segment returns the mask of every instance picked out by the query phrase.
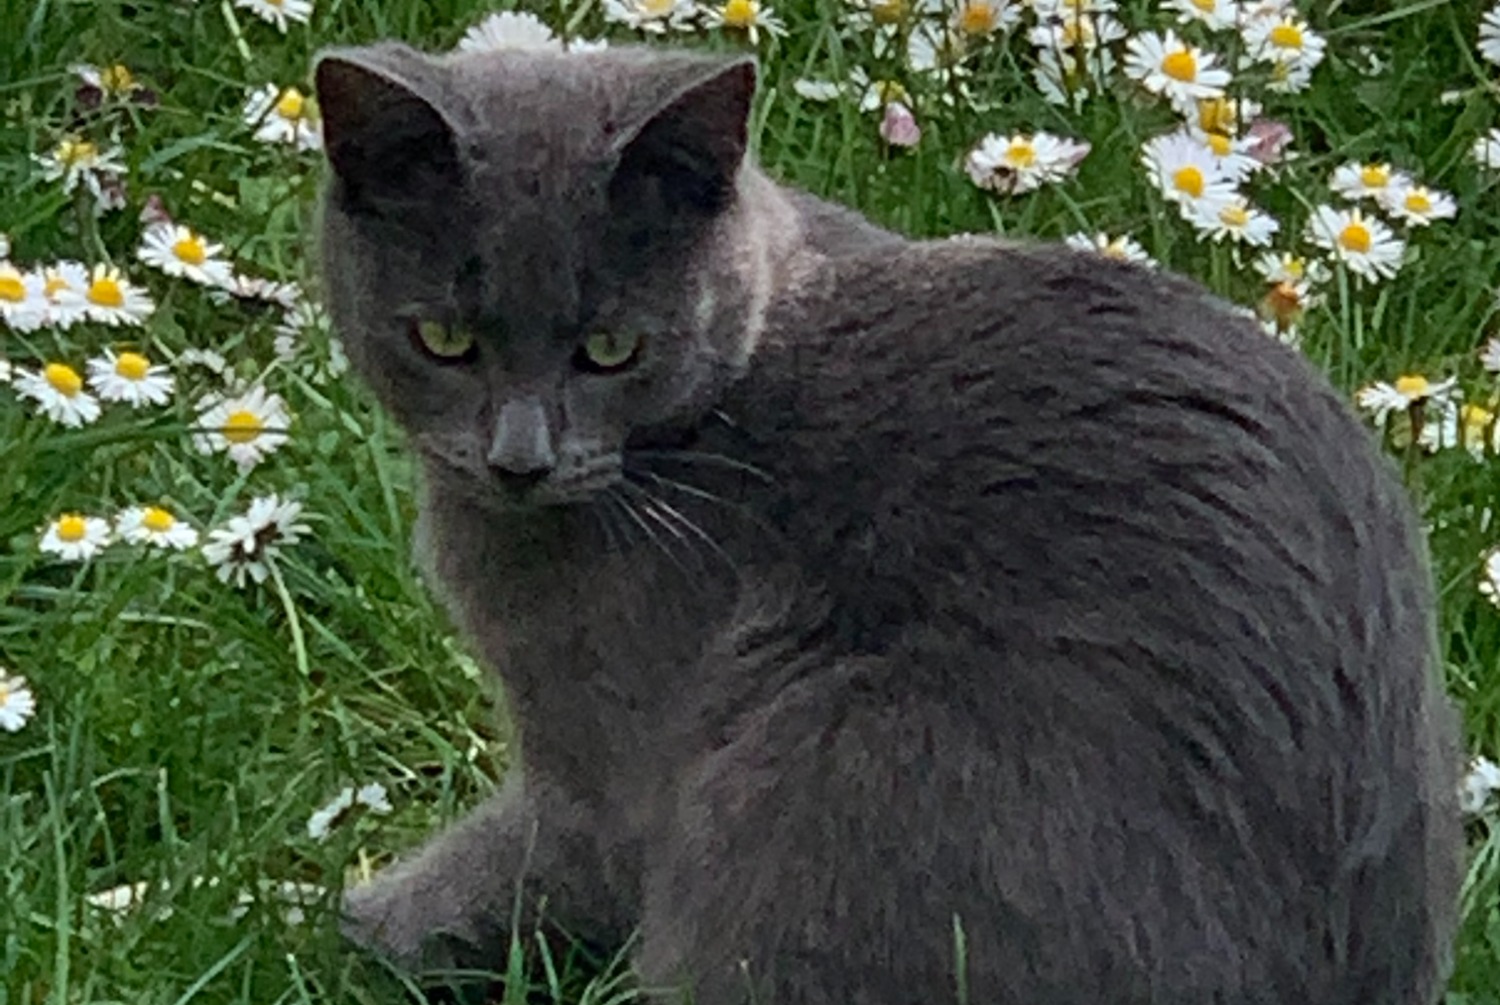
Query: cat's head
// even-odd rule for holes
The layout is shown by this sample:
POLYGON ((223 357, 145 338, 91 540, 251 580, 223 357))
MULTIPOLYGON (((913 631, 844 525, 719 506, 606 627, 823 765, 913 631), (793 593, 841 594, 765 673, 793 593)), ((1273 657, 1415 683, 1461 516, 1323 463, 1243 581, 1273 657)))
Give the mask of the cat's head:
POLYGON ((618 480, 627 439, 692 421, 745 360, 768 279, 747 188, 752 170, 744 163, 756 68, 751 60, 632 48, 583 53, 516 51, 430 56, 396 43, 326 52, 315 69, 330 174, 324 202, 323 261, 331 313, 357 370, 406 429, 432 477, 447 479, 481 501, 522 506, 578 502, 618 480))

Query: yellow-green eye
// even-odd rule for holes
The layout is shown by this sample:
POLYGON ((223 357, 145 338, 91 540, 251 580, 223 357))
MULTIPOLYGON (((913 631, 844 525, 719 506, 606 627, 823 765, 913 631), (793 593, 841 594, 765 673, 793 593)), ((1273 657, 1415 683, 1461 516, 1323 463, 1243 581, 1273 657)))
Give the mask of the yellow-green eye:
POLYGON ((642 341, 641 336, 604 332, 599 332, 589 336, 580 347, 576 359, 579 368, 591 372, 607 372, 622 369, 632 363, 638 355, 642 341))
POLYGON ((413 319, 410 329, 413 339, 420 348, 433 356, 443 360, 456 361, 468 357, 475 348, 474 338, 471 332, 463 328, 448 325, 435 321, 413 319))

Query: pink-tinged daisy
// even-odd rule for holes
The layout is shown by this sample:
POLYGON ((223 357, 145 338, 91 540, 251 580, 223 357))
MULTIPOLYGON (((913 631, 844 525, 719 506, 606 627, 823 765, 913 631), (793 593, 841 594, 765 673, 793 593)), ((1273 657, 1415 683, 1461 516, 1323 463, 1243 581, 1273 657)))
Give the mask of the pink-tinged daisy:
POLYGON ((322 147, 321 124, 311 101, 296 87, 281 88, 272 82, 248 94, 242 113, 242 120, 254 129, 253 138, 260 142, 275 145, 289 145, 300 151, 318 150, 322 147))
POLYGON ((87 561, 108 545, 112 538, 109 522, 101 518, 75 513, 65 513, 46 526, 39 544, 40 550, 56 556, 63 561, 74 562, 87 561))
POLYGON ((17 394, 36 403, 40 413, 53 421, 70 428, 76 428, 95 422, 102 413, 98 401, 84 389, 84 381, 75 369, 63 363, 51 362, 38 371, 16 368, 12 384, 17 394))
POLYGON ((307 23, 313 11, 313 0, 234 0, 234 5, 239 8, 246 9, 268 23, 273 25, 284 35, 288 29, 288 22, 307 23))
POLYGON ((1214 67, 1217 57, 1181 40, 1169 29, 1163 36, 1154 32, 1143 32, 1128 40, 1124 71, 1149 91, 1166 97, 1173 105, 1186 113, 1194 112, 1197 100, 1221 97, 1232 76, 1227 70, 1214 67))
POLYGON ((906 148, 915 147, 920 142, 922 131, 912 111, 902 102, 890 102, 885 107, 881 122, 878 127, 878 133, 884 142, 894 147, 906 148))
POLYGON ((198 543, 199 537, 197 530, 179 519, 167 508, 156 506, 132 506, 117 514, 115 522, 115 532, 119 538, 130 543, 143 544, 165 550, 184 550, 195 547, 198 543))
POLYGON ((1146 251, 1140 243, 1128 235, 1113 237, 1103 232, 1092 236, 1086 233, 1077 233, 1066 236, 1063 243, 1075 250, 1087 252, 1124 262, 1155 268, 1159 265, 1146 251))
POLYGON ((41 327, 47 322, 48 304, 45 292, 45 282, 39 274, 30 270, 22 270, 8 261, 0 261, 0 318, 12 329, 19 332, 31 332, 41 327))
POLYGON ((101 263, 94 266, 83 294, 87 303, 87 315, 91 320, 113 326, 143 324, 155 309, 154 303, 146 291, 127 280, 118 268, 101 263))
POLYGON ((282 546, 297 543, 311 528, 297 521, 302 511, 301 503, 290 500, 284 501, 276 494, 254 498, 244 514, 232 517, 224 526, 210 530, 201 551, 206 561, 215 568, 216 578, 225 583, 232 581, 237 588, 244 588, 247 579, 259 584, 269 578, 271 565, 279 555, 282 546))
POLYGON ((1033 134, 985 135, 964 160, 965 171, 976 186, 1000 194, 1018 194, 1034 190, 1045 184, 1060 181, 1072 174, 1092 148, 1088 143, 1040 132, 1033 134))
POLYGON ((232 266, 220 256, 223 250, 222 245, 208 241, 205 237, 180 224, 159 224, 146 229, 136 256, 144 263, 170 275, 185 278, 204 285, 220 287, 228 283, 232 276, 232 266))
POLYGON ((152 365, 145 355, 128 350, 119 353, 106 349, 102 356, 87 361, 88 383, 101 400, 111 402, 128 402, 133 408, 148 404, 163 405, 169 401, 175 386, 174 379, 163 365, 152 365))
POLYGON ((243 473, 248 471, 287 441, 291 418, 281 397, 257 385, 242 394, 230 396, 211 394, 197 404, 199 431, 194 434, 195 445, 201 453, 226 452, 243 473))
POLYGON ((1388 187, 1376 198, 1379 205, 1388 213, 1412 226, 1426 226, 1435 220, 1452 218, 1457 212, 1457 203, 1449 194, 1420 185, 1406 183, 1388 187))
POLYGON ((85 319, 88 312, 88 302, 85 296, 90 280, 87 268, 77 261, 63 260, 42 267, 41 271, 47 303, 46 323, 64 330, 85 319))
POLYGON ((33 716, 37 707, 34 695, 27 681, 24 677, 0 669, 0 729, 13 733, 19 731, 33 716))
POLYGON ((1315 207, 1308 223, 1307 236, 1312 243, 1329 250, 1353 272, 1371 281, 1391 278, 1400 270, 1406 243, 1400 239, 1379 219, 1364 216, 1357 208, 1345 210, 1326 206, 1315 207))

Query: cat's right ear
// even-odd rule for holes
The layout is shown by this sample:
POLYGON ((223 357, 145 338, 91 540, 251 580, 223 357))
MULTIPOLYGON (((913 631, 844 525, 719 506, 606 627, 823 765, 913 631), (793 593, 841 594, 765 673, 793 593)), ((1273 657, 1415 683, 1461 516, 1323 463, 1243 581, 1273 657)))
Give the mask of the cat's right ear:
POLYGON ((456 132, 435 101, 424 56, 404 45, 385 43, 377 46, 331 50, 318 57, 314 74, 326 155, 341 186, 340 196, 347 209, 380 215, 433 201, 462 183, 456 132))

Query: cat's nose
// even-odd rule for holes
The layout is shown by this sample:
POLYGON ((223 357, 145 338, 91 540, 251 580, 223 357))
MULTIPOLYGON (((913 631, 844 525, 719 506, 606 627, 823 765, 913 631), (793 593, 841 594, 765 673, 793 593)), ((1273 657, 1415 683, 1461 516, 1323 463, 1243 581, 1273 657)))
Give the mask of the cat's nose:
POLYGON ((546 474, 556 465, 557 458, 546 410, 539 396, 529 395, 507 401, 500 408, 496 419, 491 446, 487 456, 487 463, 503 475, 529 477, 534 480, 546 474))

